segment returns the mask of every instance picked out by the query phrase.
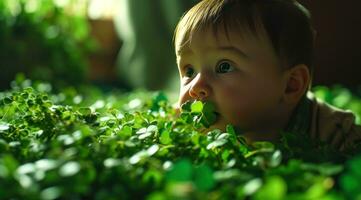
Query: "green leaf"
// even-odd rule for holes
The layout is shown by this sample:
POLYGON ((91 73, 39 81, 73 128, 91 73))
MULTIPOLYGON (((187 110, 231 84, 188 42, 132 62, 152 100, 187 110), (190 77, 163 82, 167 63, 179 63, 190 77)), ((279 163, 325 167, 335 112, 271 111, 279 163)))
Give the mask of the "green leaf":
POLYGON ((154 111, 159 110, 160 107, 162 103, 164 103, 168 101, 168 99, 166 95, 162 92, 159 92, 153 97, 152 102, 151 110, 154 111))
POLYGON ((132 156, 129 160, 130 164, 136 164, 140 162, 140 161, 145 159, 145 158, 149 157, 148 152, 146 150, 142 150, 132 156))
POLYGON ((236 135, 236 133, 233 126, 229 124, 226 126, 226 132, 230 134, 231 135, 237 136, 236 135))
POLYGON ((191 123, 192 122, 192 118, 189 113, 184 113, 183 111, 180 115, 181 120, 182 119, 187 123, 191 123))
POLYGON ((58 164, 57 160, 49 159, 42 159, 40 160, 39 160, 34 163, 37 169, 39 170, 46 171, 54 169, 58 166, 58 164))
POLYGON ((83 115, 89 115, 93 112, 92 111, 89 107, 83 107, 79 109, 79 112, 83 115))
POLYGON ((148 148, 147 151, 148 156, 152 156, 153 155, 159 150, 159 146, 156 144, 154 144, 148 148))
POLYGON ((81 167, 79 163, 75 161, 70 161, 66 163, 59 169, 59 173, 60 175, 65 177, 72 176, 78 173, 79 172, 81 167))
POLYGON ((1 122, 0 123, 0 132, 2 132, 8 130, 10 128, 9 124, 1 122))
POLYGON ((142 150, 132 156, 129 160, 130 164, 136 164, 155 154, 159 149, 159 146, 156 144, 155 144, 151 146, 147 149, 146 150, 142 150))
POLYGON ((214 103, 210 102, 211 101, 206 101, 205 103, 204 101, 203 108, 202 112, 205 113, 214 113, 215 111, 215 107, 214 103))
MULTIPOLYGON (((328 184, 324 184, 327 182, 327 179, 320 179, 316 181, 308 188, 308 189, 305 194, 308 198, 309 199, 319 199, 323 197, 326 193, 329 188, 326 187, 330 187, 326 185, 328 184)), ((331 183, 332 184, 332 180, 329 180, 331 183)))
POLYGON ((170 137, 170 132, 168 131, 163 131, 160 136, 160 142, 165 145, 172 143, 172 139, 170 137))
POLYGON ((14 101, 9 97, 7 97, 3 99, 4 104, 7 105, 12 103, 14 101))
POLYGON ((158 170, 154 170, 150 169, 151 170, 146 171, 142 179, 143 183, 150 183, 154 185, 154 186, 158 186, 160 185, 163 178, 163 174, 159 171, 158 170))
POLYGON ((121 161, 118 159, 110 158, 108 158, 104 160, 103 163, 105 167, 110 168, 115 167, 121 165, 121 161))
POLYGON ((220 140, 216 140, 207 145, 207 147, 206 147, 208 150, 216 148, 222 146, 227 143, 227 140, 225 139, 218 139, 220 140))
POLYGON ((131 136, 132 134, 132 129, 133 131, 132 127, 126 125, 122 127, 118 133, 119 136, 123 138, 127 138, 131 136))
POLYGON ((148 138, 153 135, 153 132, 150 132, 148 131, 144 133, 139 135, 138 138, 141 140, 148 138))
POLYGON ((194 182, 197 188, 202 191, 208 191, 214 187, 215 185, 215 181, 213 175, 213 171, 206 165, 202 165, 200 166, 195 168, 194 171, 194 182))
POLYGON ((277 150, 273 152, 268 163, 269 166, 271 167, 275 167, 279 166, 282 161, 282 154, 280 150, 277 150))
POLYGON ((350 174, 344 174, 340 179, 340 184, 343 190, 347 193, 353 195, 357 193, 361 190, 361 184, 359 178, 354 176, 350 174))
POLYGON ((203 113, 203 114, 200 119, 200 123, 201 123, 207 128, 209 127, 216 122, 217 118, 216 114, 214 113, 203 113))
POLYGON ((197 113, 201 113, 203 110, 203 103, 200 101, 196 101, 192 103, 191 106, 191 112, 197 113))
POLYGON ((147 200, 166 200, 168 199, 165 193, 161 192, 154 192, 150 194, 147 198, 147 200))
POLYGON ((251 195, 255 193, 260 187, 261 189, 262 184, 262 180, 259 178, 255 178, 249 181, 245 184, 244 183, 243 189, 243 193, 246 195, 251 195))
POLYGON ((191 181, 192 179, 193 169, 192 171, 192 166, 191 162, 187 159, 182 159, 177 162, 172 166, 170 171, 167 172, 166 176, 168 181, 173 182, 171 181, 178 182, 184 182, 191 181))
POLYGON ((35 102, 31 99, 30 99, 26 101, 26 104, 30 107, 34 106, 35 104, 35 102))
POLYGON ((287 185, 286 183, 281 177, 277 176, 267 177, 265 184, 258 190, 254 196, 254 199, 257 200, 262 200, 266 199, 273 200, 280 200, 284 199, 287 192, 287 185))
POLYGON ((59 187, 53 186, 55 187, 50 187, 43 190, 42 190, 40 194, 41 198, 41 199, 48 200, 56 199, 60 197, 62 193, 62 191, 59 187))
POLYGON ((142 140, 147 138, 153 135, 158 131, 158 127, 154 125, 151 125, 146 128, 143 128, 137 131, 136 133, 139 134, 138 138, 142 140))
POLYGON ((17 172, 19 174, 27 174, 34 173, 36 170, 36 168, 34 164, 32 163, 27 163, 25 164, 24 164, 18 167, 17 172))
POLYGON ((351 173, 352 173, 360 178, 361 178, 361 168, 360 170, 361 162, 361 156, 357 156, 359 157, 356 157, 351 160, 347 163, 348 165, 348 167, 351 173))
POLYGON ((275 147, 274 144, 270 143, 272 142, 264 141, 256 141, 258 142, 254 142, 253 141, 252 146, 257 149, 261 149, 267 151, 273 151, 275 147))
POLYGON ((191 101, 187 101, 181 105, 181 108, 182 112, 191 112, 191 108, 192 102, 191 101))
POLYGON ((330 176, 338 174, 344 170, 344 167, 341 165, 336 164, 332 163, 303 163, 301 166, 302 169, 312 171, 317 171, 321 174, 326 176, 330 176))

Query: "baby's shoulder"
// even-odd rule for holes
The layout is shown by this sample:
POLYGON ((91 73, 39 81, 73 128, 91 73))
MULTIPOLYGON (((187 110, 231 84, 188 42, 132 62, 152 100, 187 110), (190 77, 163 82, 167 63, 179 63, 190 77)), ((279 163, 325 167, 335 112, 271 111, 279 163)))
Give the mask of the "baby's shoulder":
POLYGON ((335 148, 342 151, 352 148, 356 146, 361 143, 361 127, 355 123, 355 115, 349 110, 343 110, 320 100, 311 94, 307 96, 312 102, 312 113, 310 130, 311 138, 315 138, 321 141, 326 142, 335 148))

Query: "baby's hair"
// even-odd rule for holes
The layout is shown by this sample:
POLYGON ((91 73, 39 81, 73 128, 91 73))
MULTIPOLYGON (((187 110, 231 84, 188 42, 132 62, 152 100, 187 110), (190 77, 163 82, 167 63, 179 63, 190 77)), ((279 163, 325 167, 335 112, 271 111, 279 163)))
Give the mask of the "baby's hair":
POLYGON ((197 31, 210 28, 216 36, 219 31, 224 31, 228 37, 229 30, 235 30, 239 32, 241 37, 247 34, 251 34, 256 37, 262 37, 265 35, 269 38, 275 51, 281 62, 283 68, 287 69, 299 64, 304 64, 308 67, 311 74, 313 73, 314 33, 310 20, 310 12, 296 1, 290 0, 202 0, 188 11, 183 16, 177 26, 174 35, 174 40, 176 44, 180 45, 180 50, 188 42, 197 31))

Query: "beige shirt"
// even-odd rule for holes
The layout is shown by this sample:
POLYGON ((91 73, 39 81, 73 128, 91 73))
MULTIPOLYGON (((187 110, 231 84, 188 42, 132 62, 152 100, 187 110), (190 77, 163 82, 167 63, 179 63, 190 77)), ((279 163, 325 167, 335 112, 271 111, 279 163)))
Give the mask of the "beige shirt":
POLYGON ((356 145, 361 143, 361 126, 355 124, 355 117, 353 113, 349 111, 342 110, 321 101, 312 96, 308 96, 312 101, 312 115, 311 120, 310 133, 311 139, 316 139, 331 145, 334 148, 342 152, 345 152, 357 146, 356 145))

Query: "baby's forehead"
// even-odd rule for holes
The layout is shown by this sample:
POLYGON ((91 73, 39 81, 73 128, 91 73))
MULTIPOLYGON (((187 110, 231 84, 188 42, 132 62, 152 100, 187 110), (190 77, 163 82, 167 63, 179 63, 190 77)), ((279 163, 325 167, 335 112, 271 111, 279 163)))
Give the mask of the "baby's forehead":
POLYGON ((255 33, 249 30, 245 29, 237 28, 207 27, 202 29, 191 32, 184 32, 178 35, 178 38, 176 38, 175 45, 177 55, 189 51, 192 47, 197 46, 202 46, 205 48, 235 46, 233 47, 245 48, 248 46, 257 45, 261 45, 261 43, 269 43, 268 38, 260 33, 255 33))
POLYGON ((261 37, 261 35, 252 34, 251 32, 233 31, 214 31, 211 29, 206 29, 196 32, 191 35, 186 35, 181 38, 179 38, 178 45, 176 45, 177 62, 184 61, 191 58, 196 59, 214 58, 216 57, 229 56, 233 58, 236 56, 240 59, 255 62, 267 61, 267 63, 278 63, 279 59, 271 43, 267 37, 261 37))

